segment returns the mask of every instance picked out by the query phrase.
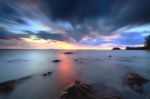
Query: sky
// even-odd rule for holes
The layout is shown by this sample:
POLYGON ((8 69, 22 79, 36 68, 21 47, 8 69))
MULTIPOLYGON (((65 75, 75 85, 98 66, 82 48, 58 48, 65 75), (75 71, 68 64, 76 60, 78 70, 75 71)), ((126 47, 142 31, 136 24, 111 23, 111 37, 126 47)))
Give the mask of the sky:
POLYGON ((113 47, 117 47, 124 48, 127 46, 144 46, 144 40, 146 36, 150 35, 150 0, 0 0, 0 49, 97 49, 103 49, 101 50, 110 49, 113 47))

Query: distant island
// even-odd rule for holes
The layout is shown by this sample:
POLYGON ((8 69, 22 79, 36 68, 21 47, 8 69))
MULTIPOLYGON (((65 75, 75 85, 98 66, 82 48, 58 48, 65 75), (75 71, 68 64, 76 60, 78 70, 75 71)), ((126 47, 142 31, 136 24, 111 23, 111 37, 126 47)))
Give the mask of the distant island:
POLYGON ((111 50, 121 50, 121 48, 117 47, 115 47, 111 50))
POLYGON ((147 50, 147 48, 145 47, 126 47, 126 50, 147 50))
POLYGON ((146 37, 145 38, 145 42, 144 46, 140 47, 128 47, 130 46, 126 47, 126 50, 150 50, 150 35, 146 37))

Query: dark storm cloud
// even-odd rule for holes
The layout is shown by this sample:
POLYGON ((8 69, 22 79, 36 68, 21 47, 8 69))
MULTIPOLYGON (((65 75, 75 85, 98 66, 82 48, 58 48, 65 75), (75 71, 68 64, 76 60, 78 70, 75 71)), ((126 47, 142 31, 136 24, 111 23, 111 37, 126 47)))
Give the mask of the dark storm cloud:
POLYGON ((19 39, 24 37, 28 37, 30 35, 26 34, 15 34, 10 32, 4 28, 0 27, 0 39, 6 40, 13 39, 19 39))
POLYGON ((119 2, 120 4, 120 1, 118 0, 45 0, 45 4, 47 4, 47 12, 51 11, 50 15, 51 14, 53 18, 68 19, 73 19, 73 18, 77 19, 82 20, 86 18, 93 18, 105 15, 109 15, 107 14, 111 13, 111 10, 114 5, 119 2))
POLYGON ((31 1, 38 5, 40 10, 52 20, 67 21, 73 26, 73 30, 68 32, 67 36, 74 39, 74 40, 78 41, 85 36, 87 36, 91 35, 90 31, 94 31, 100 34, 105 34, 107 35, 115 33, 115 31, 126 26, 129 28, 139 25, 150 23, 150 0, 101 0, 43 0, 37 0, 37 3, 33 0, 31 1), (76 28, 79 24, 81 28, 76 28), (91 29, 87 28, 90 27, 91 29))
POLYGON ((79 24, 80 23, 85 22, 90 25, 94 25, 89 22, 89 20, 94 19, 96 19, 92 21, 94 21, 95 25, 97 25, 98 21, 96 20, 101 19, 105 25, 111 25, 111 29, 107 31, 110 32, 115 31, 115 30, 124 26, 130 25, 131 26, 133 25, 149 23, 150 21, 150 0, 14 0, 14 2, 10 1, 12 0, 9 0, 5 1, 0 1, 0 16, 1 16, 0 20, 5 19, 10 19, 16 22, 17 23, 24 24, 27 22, 21 18, 24 16, 29 17, 29 16, 33 18, 38 19, 37 17, 41 16, 41 12, 49 17, 49 19, 60 20, 64 21, 65 20, 75 24, 79 24))
POLYGON ((55 34, 51 34, 47 32, 43 31, 38 32, 40 33, 34 34, 35 35, 40 38, 47 40, 50 39, 54 40, 65 41, 69 39, 70 38, 63 36, 65 35, 60 34, 56 34, 55 32, 55 34))
POLYGON ((0 1, 0 13, 1 19, 3 17, 7 18, 12 17, 12 16, 17 14, 13 7, 9 5, 11 4, 8 4, 11 2, 8 2, 0 1))
POLYGON ((148 23, 150 22, 150 0, 44 0, 45 4, 43 7, 48 15, 54 19, 64 20, 75 21, 81 22, 87 20, 85 19, 90 19, 103 17, 107 19, 106 22, 108 24, 114 25, 114 28, 117 28, 122 27, 126 25, 132 25, 148 23))
MULTIPOLYGON (((150 23, 150 0, 0 0, 0 26, 7 28, 8 30, 0 28, 0 39, 19 39, 23 37, 28 37, 32 35, 36 35, 37 37, 45 39, 45 40, 50 39, 62 41, 66 41, 72 39, 78 43, 83 38, 87 36, 94 39, 98 35, 110 35, 115 34, 117 30, 127 27, 129 28, 134 27, 141 25, 150 23), (32 32, 27 34, 21 34, 23 30, 32 32), (64 30, 66 34, 57 33, 58 30, 64 30), (20 34, 10 33, 9 30, 20 32, 20 34), (59 22, 62 22, 61 27, 59 22), (55 31, 56 33, 51 33, 55 31), (33 32, 37 33, 31 33, 33 32)), ((114 43, 131 44, 135 43, 136 44, 143 42, 143 36, 135 33, 133 33, 131 41, 130 39, 131 37, 126 34, 120 34, 123 36, 114 41, 114 43)), ((92 45, 106 43, 104 40, 99 40, 103 38, 99 38, 95 43, 88 43, 92 45)))
POLYGON ((121 11, 120 9, 120 13, 118 13, 118 14, 115 18, 114 23, 116 23, 116 25, 124 26, 127 25, 140 25, 150 23, 150 0, 128 0, 128 4, 127 2, 126 6, 120 7, 121 11))
POLYGON ((26 21, 25 22, 22 18, 22 16, 19 12, 20 9, 22 9, 18 7, 16 1, 17 0, 12 1, 10 0, 6 0, 4 1, 0 0, 0 21, 1 23, 14 24, 27 24, 26 21))

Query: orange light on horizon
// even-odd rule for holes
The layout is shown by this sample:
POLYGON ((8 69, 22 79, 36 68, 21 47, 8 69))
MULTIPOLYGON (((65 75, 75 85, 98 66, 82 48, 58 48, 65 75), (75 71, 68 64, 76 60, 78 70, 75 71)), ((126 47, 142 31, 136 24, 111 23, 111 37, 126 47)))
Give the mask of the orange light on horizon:
MULTIPOLYGON (((15 40, 16 41, 10 40, 5 42, 11 42, 9 41, 17 42, 18 45, 14 46, 9 46, 11 47, 7 46, 5 48, 5 46, 2 48, 13 49, 55 49, 70 50, 111 50, 113 46, 119 46, 119 45, 111 43, 103 44, 102 44, 98 46, 92 46, 80 45, 73 42, 60 41, 48 39, 48 40, 36 38, 37 37, 33 37, 29 38, 21 38, 21 42, 20 40, 19 42, 15 40)), ((121 48, 125 49, 122 47, 121 47, 121 48)))
POLYGON ((27 43, 34 49, 57 49, 72 50, 108 50, 112 49, 109 47, 105 47, 95 46, 96 47, 90 46, 84 46, 73 43, 71 43, 63 41, 49 40, 39 39, 35 40, 30 38, 22 38, 22 40, 23 40, 27 43))

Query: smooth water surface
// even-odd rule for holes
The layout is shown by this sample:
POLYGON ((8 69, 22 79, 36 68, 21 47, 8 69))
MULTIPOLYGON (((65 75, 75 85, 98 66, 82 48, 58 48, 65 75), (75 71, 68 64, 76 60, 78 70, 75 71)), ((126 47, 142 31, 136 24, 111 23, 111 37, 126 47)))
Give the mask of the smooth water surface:
POLYGON ((150 83, 144 85, 144 94, 139 94, 133 91, 125 82, 125 75, 129 72, 137 73, 145 78, 150 79, 150 51, 89 51, 91 50, 85 51, 75 51, 75 54, 68 55, 62 53, 65 51, 55 50, 0 50, 0 82, 2 82, 23 77, 30 75, 34 76, 32 78, 18 83, 13 91, 9 93, 0 93, 0 99, 57 99, 63 90, 67 85, 75 80, 80 80, 86 83, 90 84, 98 89, 99 93, 104 93, 114 92, 118 93, 126 99, 150 99, 150 83), (53 73, 49 76, 43 78, 42 74, 49 71, 53 73), (56 64, 51 61, 55 59, 59 59, 62 61, 56 64), (112 54, 112 57, 107 57, 112 54))

